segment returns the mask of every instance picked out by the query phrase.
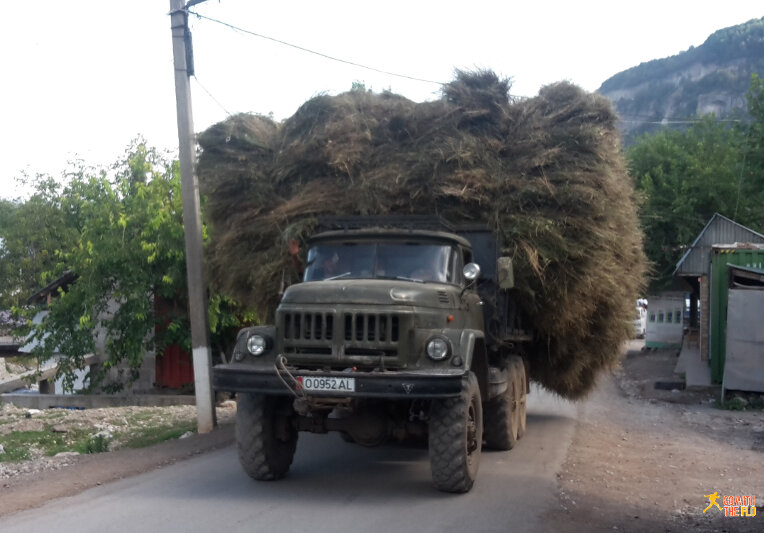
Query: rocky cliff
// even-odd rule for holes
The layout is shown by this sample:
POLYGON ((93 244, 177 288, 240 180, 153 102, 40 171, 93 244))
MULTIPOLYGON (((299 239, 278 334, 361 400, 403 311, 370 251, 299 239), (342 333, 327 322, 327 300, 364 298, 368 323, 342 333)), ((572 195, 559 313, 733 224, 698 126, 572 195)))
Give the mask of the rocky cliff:
POLYGON ((741 118, 746 105, 745 97, 752 74, 764 75, 764 17, 746 23, 717 31, 702 44, 672 57, 650 61, 617 74, 604 82, 598 91, 613 101, 621 120, 619 125, 628 143, 640 134, 653 131, 665 125, 680 127, 698 116, 712 113, 720 117, 741 118))

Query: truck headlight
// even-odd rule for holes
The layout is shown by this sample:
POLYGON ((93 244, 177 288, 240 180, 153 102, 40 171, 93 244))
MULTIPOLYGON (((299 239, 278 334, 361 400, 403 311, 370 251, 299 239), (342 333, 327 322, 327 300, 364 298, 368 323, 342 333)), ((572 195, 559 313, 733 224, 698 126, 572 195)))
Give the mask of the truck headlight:
POLYGON ((443 361, 449 354, 449 345, 447 341, 440 337, 434 337, 427 342, 426 351, 429 358, 436 361, 443 361))
POLYGON ((247 348, 250 353, 255 356, 261 356, 265 351, 267 347, 267 339, 261 335, 255 334, 249 337, 247 341, 247 348))

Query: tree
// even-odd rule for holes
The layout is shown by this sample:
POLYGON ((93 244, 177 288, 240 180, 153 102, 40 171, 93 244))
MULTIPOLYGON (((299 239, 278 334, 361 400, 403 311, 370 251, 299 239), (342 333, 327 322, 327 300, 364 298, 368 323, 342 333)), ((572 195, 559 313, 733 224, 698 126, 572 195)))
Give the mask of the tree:
POLYGON ((672 273, 686 246, 690 245, 709 219, 717 212, 756 230, 761 230, 764 222, 764 181, 761 164, 757 163, 756 154, 761 155, 761 144, 756 144, 761 137, 763 103, 760 111, 756 106, 762 97, 762 84, 754 78, 749 96, 749 111, 753 121, 740 127, 732 127, 712 116, 705 116, 685 131, 663 130, 653 135, 644 135, 629 149, 627 156, 631 174, 642 199, 640 218, 646 236, 645 243, 646 252, 654 267, 652 288, 661 289, 670 282, 672 273))
MULTIPOLYGON (((750 88, 746 96, 748 105, 748 113, 752 120, 742 127, 744 147, 743 147, 744 167, 740 177, 741 189, 741 195, 761 193, 764 189, 764 79, 755 74, 751 78, 750 88)), ((749 202, 744 208, 744 216, 754 228, 764 229, 764 210, 761 203, 757 205, 749 202)))
MULTIPOLYGON (((123 161, 113 167, 113 178, 105 171, 95 174, 82 173, 72 179, 52 204, 62 206, 81 222, 80 230, 72 246, 59 252, 60 262, 78 278, 49 305, 47 315, 33 334, 39 342, 34 354, 42 361, 50 359, 56 351, 65 355, 59 363, 59 374, 65 378, 65 385, 72 385, 75 369, 84 367, 84 356, 97 351, 93 331, 102 331, 105 337, 106 361, 101 372, 89 376, 91 387, 100 386, 109 392, 137 379, 145 351, 153 352, 173 343, 189 349, 190 339, 187 312, 186 277, 179 166, 177 162, 167 162, 156 151, 136 142, 123 161), (107 371, 116 366, 126 375, 124 380, 104 381, 107 371)), ((230 300, 218 295, 212 298, 212 334, 233 336, 232 329, 253 316, 244 314, 230 300)))
POLYGON ((79 221, 74 213, 70 212, 62 202, 60 193, 63 186, 48 176, 37 176, 32 180, 36 191, 28 200, 0 201, 0 298, 0 309, 7 309, 21 304, 32 293, 56 278, 66 270, 60 255, 61 251, 72 246, 79 232, 79 221))

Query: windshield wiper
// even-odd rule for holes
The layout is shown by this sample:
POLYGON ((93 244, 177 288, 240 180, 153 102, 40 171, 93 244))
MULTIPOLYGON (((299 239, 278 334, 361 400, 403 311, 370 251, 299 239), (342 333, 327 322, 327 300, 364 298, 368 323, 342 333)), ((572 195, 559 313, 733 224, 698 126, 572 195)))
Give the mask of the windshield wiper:
POLYGON ((326 277, 323 281, 335 280, 341 278, 345 277, 350 275, 352 273, 349 271, 338 275, 327 278, 326 277))
POLYGON ((377 275, 372 279, 400 280, 413 282, 420 283, 424 283, 424 280, 420 279, 412 278, 404 276, 393 276, 377 275))

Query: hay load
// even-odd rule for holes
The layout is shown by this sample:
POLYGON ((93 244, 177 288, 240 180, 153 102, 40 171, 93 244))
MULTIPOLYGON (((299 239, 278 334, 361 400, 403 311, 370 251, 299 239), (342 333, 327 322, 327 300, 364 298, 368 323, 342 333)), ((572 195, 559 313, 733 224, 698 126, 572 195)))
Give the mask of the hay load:
POLYGON ((442 99, 418 104, 393 94, 352 91, 336 96, 318 96, 305 103, 293 116, 279 125, 263 117, 239 114, 205 131, 199 138, 202 149, 198 171, 212 233, 208 259, 213 285, 271 317, 285 272, 291 268, 287 250, 290 239, 307 239, 318 215, 382 214, 437 214, 454 223, 484 221, 499 232, 504 254, 514 258, 518 300, 534 326, 535 338, 528 354, 532 379, 565 398, 580 398, 591 389, 599 372, 615 362, 622 342, 630 336, 634 302, 643 283, 645 264, 632 187, 624 165, 614 113, 608 101, 566 82, 544 87, 537 97, 518 101, 509 98, 509 83, 490 72, 458 73, 455 80, 444 87, 442 99))

